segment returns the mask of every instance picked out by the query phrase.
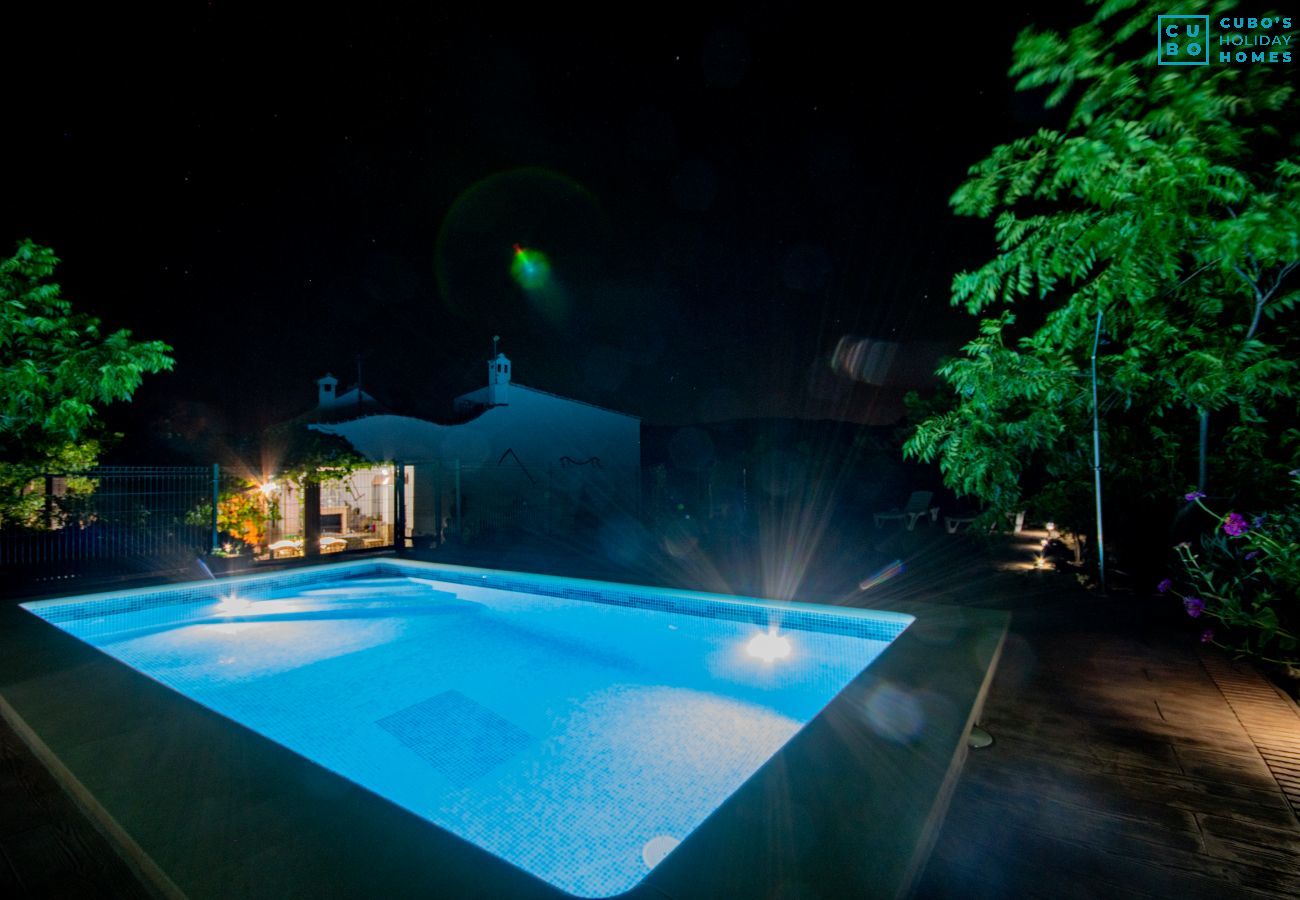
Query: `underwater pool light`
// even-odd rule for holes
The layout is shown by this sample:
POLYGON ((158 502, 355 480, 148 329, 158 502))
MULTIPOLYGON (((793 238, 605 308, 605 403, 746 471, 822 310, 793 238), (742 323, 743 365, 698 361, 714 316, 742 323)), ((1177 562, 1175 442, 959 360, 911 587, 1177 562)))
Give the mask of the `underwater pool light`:
POLYGON ((777 634, 774 630, 756 635, 747 644, 746 651, 749 655, 767 662, 772 662, 789 656, 792 649, 790 641, 785 637, 777 634))
POLYGON ((218 606, 219 611, 224 615, 238 615, 248 610, 252 602, 248 599, 239 597, 233 593, 222 598, 218 606))

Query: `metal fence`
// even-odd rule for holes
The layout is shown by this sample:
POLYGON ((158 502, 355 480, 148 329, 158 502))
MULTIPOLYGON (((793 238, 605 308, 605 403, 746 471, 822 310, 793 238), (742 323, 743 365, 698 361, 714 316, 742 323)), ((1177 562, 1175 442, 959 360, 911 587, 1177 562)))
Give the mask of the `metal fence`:
POLYGON ((210 549, 212 537, 212 506, 216 476, 215 467, 101 467, 77 472, 41 473, 24 484, 11 496, 6 496, 0 521, 0 566, 13 567, 146 558, 157 559, 180 554, 198 554, 210 549))
MULTIPOLYGON (((75 573, 160 566, 209 553, 270 561, 304 554, 307 527, 304 489, 290 482, 272 480, 262 485, 222 476, 218 467, 122 467, 39 473, 0 498, 0 565, 7 573, 34 572, 75 573), (251 526, 237 510, 255 509, 261 516, 248 515, 251 526)), ((468 464, 453 458, 378 464, 322 484, 319 491, 319 552, 324 555, 338 552, 499 540, 525 535, 576 535, 595 529, 600 522, 640 515, 642 470, 605 465, 599 459, 573 460, 566 457, 543 467, 529 468, 510 452, 496 462, 468 464)))

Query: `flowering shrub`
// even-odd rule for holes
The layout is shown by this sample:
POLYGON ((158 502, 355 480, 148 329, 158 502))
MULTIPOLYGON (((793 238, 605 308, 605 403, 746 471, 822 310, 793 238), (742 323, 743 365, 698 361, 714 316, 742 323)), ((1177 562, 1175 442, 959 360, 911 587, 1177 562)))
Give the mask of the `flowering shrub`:
MULTIPOLYGON (((268 526, 278 516, 278 503, 274 500, 268 500, 260 491, 256 483, 248 480, 240 480, 222 484, 217 507, 217 528, 226 541, 233 540, 252 546, 264 545, 268 526)), ((206 526, 211 520, 211 502, 203 502, 186 514, 186 524, 206 526)))
MULTIPOLYGON (((1188 542, 1176 546, 1182 575, 1162 580, 1157 586, 1158 592, 1175 594, 1190 617, 1217 622, 1202 631, 1201 641, 1282 665, 1300 666, 1300 505, 1292 503, 1279 511, 1248 518, 1237 511, 1219 515, 1204 504, 1204 493, 1192 492, 1184 496, 1215 519, 1216 528, 1202 539, 1199 553, 1188 542)), ((1292 489, 1300 489, 1300 470, 1291 471, 1292 489)))

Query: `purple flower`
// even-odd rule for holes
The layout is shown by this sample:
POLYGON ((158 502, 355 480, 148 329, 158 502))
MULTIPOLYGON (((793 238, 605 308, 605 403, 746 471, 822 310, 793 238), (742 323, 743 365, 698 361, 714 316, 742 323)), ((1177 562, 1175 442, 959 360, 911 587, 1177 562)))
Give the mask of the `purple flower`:
POLYGON ((1229 513, 1222 525, 1223 531, 1230 536, 1238 536, 1244 533, 1249 529, 1245 519, 1238 513, 1229 513))
POLYGON ((1214 637, 1214 632, 1212 628, 1207 628, 1202 632, 1200 639, 1201 643, 1209 643, 1213 641, 1214 637))
POLYGON ((1198 491, 1193 491, 1185 494, 1185 501, 1189 502, 1193 502, 1205 497, 1205 493, 1198 491))
POLYGON ((1259 551, 1251 551, 1246 553, 1244 557, 1245 561, 1249 561, 1255 558, 1259 555, 1259 551))
POLYGON ((1200 598, 1193 596, 1189 596, 1184 599, 1184 606, 1187 613, 1190 617, 1196 618, 1200 616, 1204 608, 1204 603, 1200 598))
POLYGON ((1159 582, 1156 587, 1157 591, 1162 594, 1167 592, 1172 586, 1172 582, 1170 578, 1165 578, 1159 582))

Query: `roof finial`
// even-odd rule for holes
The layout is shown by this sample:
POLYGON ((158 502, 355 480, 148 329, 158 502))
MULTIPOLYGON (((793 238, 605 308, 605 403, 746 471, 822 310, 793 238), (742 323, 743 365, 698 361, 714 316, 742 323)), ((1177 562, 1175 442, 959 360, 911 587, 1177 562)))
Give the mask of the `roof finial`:
POLYGON ((493 356, 494 360, 498 353, 498 344, 500 339, 500 335, 494 335, 492 341, 493 339, 493 356))

